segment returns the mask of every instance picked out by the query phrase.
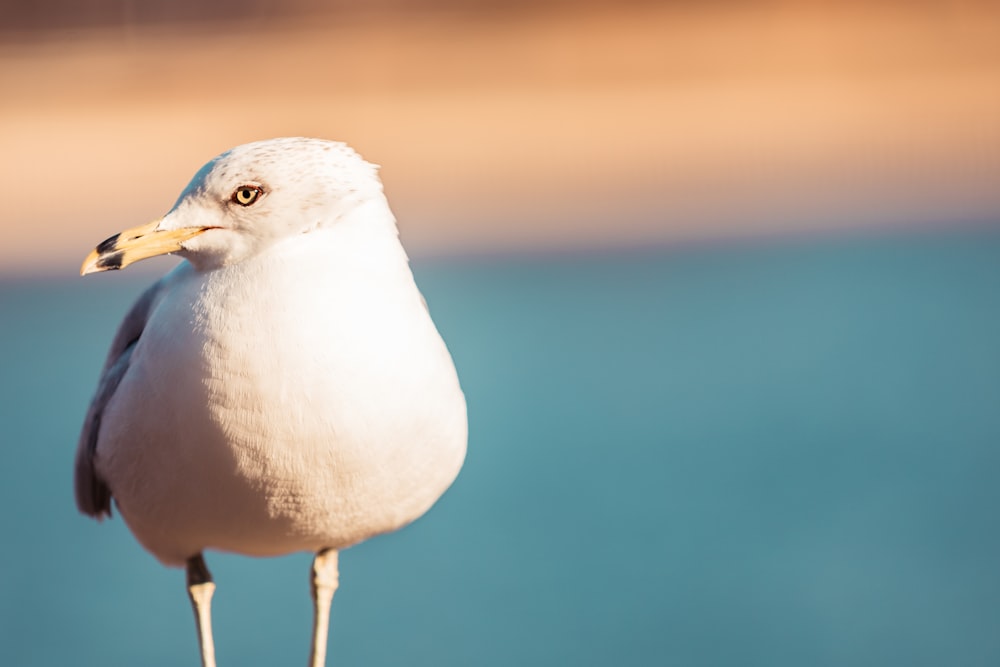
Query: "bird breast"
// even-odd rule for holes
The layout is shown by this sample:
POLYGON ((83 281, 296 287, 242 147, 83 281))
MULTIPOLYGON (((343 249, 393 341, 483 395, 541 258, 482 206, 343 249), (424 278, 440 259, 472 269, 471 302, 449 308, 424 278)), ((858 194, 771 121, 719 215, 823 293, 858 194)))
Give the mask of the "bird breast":
POLYGON ((420 298, 405 261, 393 254, 344 258, 292 250, 274 258, 262 258, 202 274, 187 267, 180 269, 155 310, 133 355, 132 366, 110 408, 113 423, 128 425, 130 411, 157 411, 161 417, 140 433, 125 427, 102 437, 99 448, 109 482, 123 514, 141 542, 163 561, 172 564, 202 549, 211 547, 259 556, 345 546, 408 523, 428 509, 454 479, 464 457, 466 437, 465 405, 451 359, 420 298))

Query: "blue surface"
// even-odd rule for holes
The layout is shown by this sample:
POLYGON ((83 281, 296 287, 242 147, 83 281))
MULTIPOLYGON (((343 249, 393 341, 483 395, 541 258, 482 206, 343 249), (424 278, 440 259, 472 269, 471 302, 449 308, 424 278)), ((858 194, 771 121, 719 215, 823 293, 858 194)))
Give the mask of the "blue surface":
MULTIPOLYGON (((456 358, 470 406, 470 454, 461 477, 435 509, 411 527, 344 552, 331 634, 331 665, 894 665, 1000 665, 1000 231, 975 231, 683 249, 602 256, 438 262, 415 267, 432 311, 456 358)), ((77 431, 114 327, 149 278, 129 272, 80 280, 0 283, 0 522, 0 665, 197 664, 196 638, 180 571, 164 569, 138 547, 118 518, 99 525, 75 513, 70 474, 77 431)), ((216 641, 220 665, 305 665, 309 632, 308 555, 266 560, 208 554, 216 580, 216 641)))

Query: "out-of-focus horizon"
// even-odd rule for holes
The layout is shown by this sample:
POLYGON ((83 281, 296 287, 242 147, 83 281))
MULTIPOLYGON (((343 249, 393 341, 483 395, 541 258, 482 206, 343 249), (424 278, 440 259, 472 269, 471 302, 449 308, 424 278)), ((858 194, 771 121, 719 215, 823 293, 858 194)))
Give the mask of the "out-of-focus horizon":
POLYGON ((1000 11, 995 3, 653 2, 609 3, 381 2, 359 8, 359 3, 232 3, 112 2, 27 4, 6 8, 0 47, 0 139, 5 196, 0 206, 2 272, 71 272, 83 253, 106 235, 164 213, 201 163, 236 144, 272 136, 313 135, 346 141, 379 165, 407 245, 418 254, 580 249, 836 229, 997 221, 1000 212, 1000 11))
MULTIPOLYGON (((456 363, 469 409, 469 457, 453 488, 415 525, 346 550, 331 625, 331 664, 506 667, 510 665, 885 665, 1000 664, 997 506, 1000 486, 1000 6, 994 2, 453 2, 290 2, 49 1, 4 9, 0 30, 0 367, 0 506, 5 507, 0 576, 0 665, 132 664, 165 667, 198 660, 183 572, 165 569, 136 542, 119 516, 99 526, 79 516, 73 502, 72 465, 77 436, 116 325, 164 264, 152 259, 121 276, 75 278, 82 256, 104 237, 165 212, 200 164, 234 144, 298 133, 344 140, 378 163, 422 292, 456 363), (650 244, 650 252, 607 252, 650 244)), ((259 560, 212 552, 206 556, 220 586, 213 602, 220 665, 305 664, 310 623, 306 554, 259 560)))

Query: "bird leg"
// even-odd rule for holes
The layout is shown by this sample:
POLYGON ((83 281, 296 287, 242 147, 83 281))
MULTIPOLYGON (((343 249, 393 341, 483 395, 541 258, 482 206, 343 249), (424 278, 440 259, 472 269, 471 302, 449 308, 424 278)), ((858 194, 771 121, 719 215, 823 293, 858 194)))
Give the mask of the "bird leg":
POLYGON ((313 639, 310 663, 311 667, 324 667, 328 638, 329 616, 332 599, 337 588, 339 579, 338 566, 338 551, 331 549, 326 549, 317 553, 314 559, 312 567, 311 590, 314 603, 314 616, 313 639))
POLYGON ((200 552, 187 560, 187 581, 188 593, 192 603, 196 619, 201 657, 203 667, 216 667, 213 637, 211 627, 211 613, 210 606, 215 587, 213 580, 200 552))

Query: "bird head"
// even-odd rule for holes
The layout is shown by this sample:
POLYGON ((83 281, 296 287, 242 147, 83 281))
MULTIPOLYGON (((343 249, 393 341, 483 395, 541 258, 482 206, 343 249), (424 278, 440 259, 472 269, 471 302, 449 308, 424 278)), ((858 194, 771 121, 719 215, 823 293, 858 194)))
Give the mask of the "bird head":
POLYGON ((123 268, 144 258, 173 253, 183 256, 202 270, 235 263, 260 253, 281 240, 334 225, 362 204, 374 200, 384 201, 376 166, 366 162, 346 144, 311 138, 279 138, 238 146, 211 160, 198 171, 167 214, 148 224, 125 230, 103 241, 85 258, 80 275, 123 268))

